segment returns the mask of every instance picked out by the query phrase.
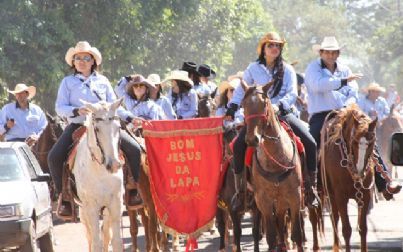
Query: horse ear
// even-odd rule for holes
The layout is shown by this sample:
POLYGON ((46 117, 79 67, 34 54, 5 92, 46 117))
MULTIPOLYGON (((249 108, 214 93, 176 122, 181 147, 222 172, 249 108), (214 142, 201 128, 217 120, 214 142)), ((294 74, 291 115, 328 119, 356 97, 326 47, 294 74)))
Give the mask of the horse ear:
POLYGON ((115 110, 120 106, 121 106, 123 99, 124 98, 121 98, 117 100, 111 104, 111 109, 115 110))
POLYGON ((55 122, 55 120, 50 113, 46 111, 46 113, 45 113, 47 121, 53 123, 55 122))
POLYGON ((395 107, 395 104, 392 104, 390 108, 389 117, 391 117, 393 115, 395 107))
POLYGON ((271 81, 265 85, 264 85, 262 89, 265 95, 266 94, 267 94, 268 91, 271 86, 273 85, 274 81, 273 79, 272 81, 271 81))
POLYGON ((80 102, 82 102, 84 106, 92 111, 92 112, 97 111, 97 107, 93 104, 80 99, 80 102))
POLYGON ((375 130, 378 119, 378 117, 376 117, 369 125, 369 131, 373 132, 375 130))
POLYGON ((245 93, 248 89, 249 88, 246 82, 242 79, 240 79, 240 83, 242 88, 243 88, 243 89, 245 93))

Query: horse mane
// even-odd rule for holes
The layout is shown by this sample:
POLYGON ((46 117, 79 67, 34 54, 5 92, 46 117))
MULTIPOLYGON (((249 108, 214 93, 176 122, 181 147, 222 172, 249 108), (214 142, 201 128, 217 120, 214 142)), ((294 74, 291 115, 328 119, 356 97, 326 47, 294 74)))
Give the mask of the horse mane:
POLYGON ((347 129, 348 130, 347 135, 351 135, 351 131, 354 127, 356 132, 361 132, 367 129, 369 124, 371 123, 371 119, 364 113, 362 111, 356 104, 352 104, 347 107, 340 110, 335 114, 333 118, 333 122, 329 134, 329 142, 333 143, 341 137, 343 136, 343 131, 347 129), (358 127, 354 122, 354 121, 358 122, 358 127))

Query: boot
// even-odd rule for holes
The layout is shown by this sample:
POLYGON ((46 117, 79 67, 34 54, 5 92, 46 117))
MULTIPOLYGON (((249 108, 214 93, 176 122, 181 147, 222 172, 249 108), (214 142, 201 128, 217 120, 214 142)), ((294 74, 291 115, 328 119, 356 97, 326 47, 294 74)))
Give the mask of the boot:
POLYGON ((129 209, 134 208, 138 208, 142 206, 143 202, 143 201, 137 189, 134 189, 129 191, 128 206, 129 209))
POLYGON ((244 209, 245 189, 243 182, 243 178, 242 173, 240 174, 235 174, 234 172, 235 180, 235 189, 236 191, 232 198, 231 203, 231 208, 233 212, 238 212, 244 209))
POLYGON ((304 186, 305 186, 305 202, 307 207, 318 207, 319 205, 319 197, 316 190, 317 184, 317 172, 315 171, 309 171, 308 174, 308 178, 306 178, 304 186))
POLYGON ((395 194, 399 193, 402 187, 403 186, 395 182, 390 182, 387 186, 382 192, 383 195, 386 200, 388 201, 392 199, 394 194, 395 194))
POLYGON ((71 220, 73 217, 73 211, 72 206, 70 201, 65 199, 61 193, 59 196, 57 212, 58 217, 65 220, 71 220))

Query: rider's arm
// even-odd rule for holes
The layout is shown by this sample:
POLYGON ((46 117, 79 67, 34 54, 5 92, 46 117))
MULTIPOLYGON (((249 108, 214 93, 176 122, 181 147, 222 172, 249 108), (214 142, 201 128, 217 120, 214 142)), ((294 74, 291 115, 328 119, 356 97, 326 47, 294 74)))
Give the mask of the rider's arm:
POLYGON ((9 105, 5 105, 0 112, 0 135, 2 135, 8 131, 9 130, 6 125, 7 123, 7 117, 8 109, 9 105))
POLYGON ((70 105, 70 90, 68 89, 68 85, 67 81, 66 81, 68 77, 67 77, 63 79, 59 88, 58 93, 55 104, 55 110, 58 115, 63 118, 63 117, 68 118, 78 116, 73 113, 73 110, 77 108, 70 105))
POLYGON ((126 86, 128 82, 126 78, 124 77, 122 77, 119 81, 114 90, 115 90, 116 94, 119 98, 124 96, 126 93, 126 86))
MULTIPOLYGON (((310 63, 305 72, 305 84, 310 91, 314 93, 328 92, 330 91, 339 89, 342 85, 342 79, 338 77, 331 76, 323 74, 323 70, 321 67, 320 61, 316 60, 315 61, 310 63)), ((343 80, 344 83, 347 80, 343 80)))

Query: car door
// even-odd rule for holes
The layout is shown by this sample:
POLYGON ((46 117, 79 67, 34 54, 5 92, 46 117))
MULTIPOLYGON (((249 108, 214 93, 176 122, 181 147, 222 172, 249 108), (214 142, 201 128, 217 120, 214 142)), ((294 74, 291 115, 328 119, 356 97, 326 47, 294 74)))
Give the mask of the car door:
MULTIPOLYGON (((51 210, 51 203, 49 190, 47 182, 31 181, 35 194, 37 200, 36 201, 35 209, 36 213, 36 229, 38 234, 42 234, 48 230, 48 227, 52 225, 51 210)), ((31 178, 31 179, 35 179, 39 175, 43 174, 43 173, 38 162, 28 146, 20 147, 20 152, 23 156, 24 160, 27 164, 31 178)))

